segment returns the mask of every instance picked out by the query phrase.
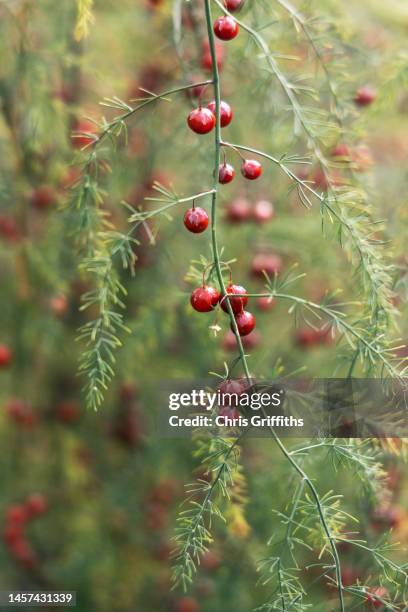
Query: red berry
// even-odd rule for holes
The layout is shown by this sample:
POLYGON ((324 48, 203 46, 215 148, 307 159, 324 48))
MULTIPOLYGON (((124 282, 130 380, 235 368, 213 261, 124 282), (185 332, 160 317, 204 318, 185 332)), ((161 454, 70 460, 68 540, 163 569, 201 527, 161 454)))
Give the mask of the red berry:
POLYGON ((20 238, 20 234, 16 220, 13 216, 6 214, 0 214, 0 237, 11 242, 17 242, 20 238))
POLYGON ((244 177, 250 180, 254 180, 260 177, 262 173, 262 167, 261 163, 256 160, 244 160, 241 167, 241 172, 244 177))
POLYGON ((367 85, 357 90, 354 100, 355 104, 360 107, 366 107, 372 104, 375 100, 377 96, 375 89, 368 85, 367 85))
POLYGON ((11 364, 13 356, 11 350, 8 346, 4 344, 0 344, 0 368, 6 368, 11 364))
POLYGON ((262 253, 255 256, 253 260, 251 270, 253 275, 257 277, 264 278, 264 273, 270 276, 274 276, 280 273, 282 269, 283 265, 282 260, 279 255, 273 254, 264 254, 262 253))
POLYGON ((25 506, 27 512, 28 518, 32 518, 43 514, 47 511, 48 507, 47 499, 41 494, 37 493, 29 496, 26 501, 25 506))
POLYGON ((304 327, 303 329, 299 329, 296 334, 296 344, 302 349, 306 349, 315 347, 322 343, 322 335, 320 329, 314 329, 310 327, 304 327))
POLYGON ((152 555, 155 560, 166 563, 172 559, 172 554, 174 551, 174 545, 170 542, 162 541, 155 545, 152 552, 152 555))
POLYGON ((175 608, 176 612, 200 612, 200 607, 196 599, 189 597, 186 597, 188 596, 180 598, 177 603, 175 608))
POLYGON ((275 306, 276 302, 275 298, 271 297, 261 297, 256 300, 256 304, 259 309, 266 312, 273 308, 275 306))
POLYGON ((231 222, 235 223, 242 222, 249 220, 251 214, 251 210, 249 202, 244 198, 238 198, 229 205, 227 209, 227 219, 231 222))
MULTIPOLYGON (((201 62, 202 66, 205 70, 212 71, 213 64, 212 62, 212 58, 208 41, 205 41, 203 48, 203 53, 201 62)), ((223 45, 219 41, 215 41, 215 46, 217 62, 217 65, 220 71, 222 69, 225 58, 225 49, 223 45)))
POLYGON ((139 411, 136 405, 132 405, 128 407, 127 406, 125 411, 119 415, 117 422, 114 428, 113 433, 117 439, 129 448, 136 448, 140 446, 143 436, 142 426, 139 411))
POLYGON ((154 10, 158 8, 163 4, 163 0, 147 0, 146 3, 148 8, 154 10))
POLYGON ((89 120, 85 119, 81 119, 83 120, 76 121, 73 127, 73 132, 71 138, 73 147, 77 149, 81 149, 86 146, 94 142, 96 138, 95 136, 96 128, 95 124, 89 120))
POLYGON ((328 191, 329 189, 342 186, 344 183, 343 177, 341 175, 337 170, 334 170, 329 174, 321 168, 317 168, 314 173, 311 177, 316 188, 322 189, 324 191, 328 191))
POLYGON ((207 212, 203 208, 194 206, 187 210, 184 217, 184 225, 190 232, 195 233, 202 233, 208 227, 209 219, 207 212))
POLYGON ((203 79, 198 76, 193 76, 192 79, 192 86, 188 91, 187 93, 189 97, 194 98, 200 98, 203 94, 207 86, 203 85, 195 85, 195 83, 198 83, 203 80, 203 79))
MULTIPOLYGON (((229 125, 233 117, 233 112, 229 104, 221 100, 220 107, 220 122, 221 128, 226 127, 229 125)), ((206 106, 216 117, 216 102, 212 101, 206 106)))
POLYGON ((8 546, 12 546, 16 541, 20 540, 23 536, 23 532, 22 525, 15 523, 10 523, 6 525, 3 531, 3 538, 8 546))
POLYGON ((190 302, 192 306, 196 311, 201 312, 210 312, 215 308, 219 301, 220 297, 220 293, 214 287, 208 286, 204 286, 198 288, 193 291, 191 295, 190 302))
POLYGON ((274 208, 272 203, 268 201, 264 200, 260 200, 254 205, 253 216, 254 220, 259 223, 264 223, 270 220, 274 217, 274 208))
POLYGON ((35 422, 35 416, 31 408, 25 403, 21 400, 17 398, 8 400, 6 407, 6 411, 8 415, 12 420, 21 425, 25 427, 31 427, 35 422))
POLYGON ((229 407, 236 406, 238 402, 237 403, 238 396, 245 392, 248 386, 248 382, 241 380, 237 380, 227 379, 218 386, 217 390, 220 394, 222 402, 222 407, 229 407))
POLYGON ((32 194, 31 198, 31 202, 32 206, 38 210, 45 210, 51 207, 56 203, 56 198, 54 190, 48 186, 44 186, 36 188, 32 194))
POLYGON ((57 317, 63 317, 66 313, 68 309, 68 301, 66 296, 62 294, 54 295, 50 300, 50 308, 53 314, 57 317))
POLYGON ((7 522, 11 524, 22 525, 25 523, 28 517, 26 509, 22 504, 15 504, 8 507, 6 511, 6 518, 7 522))
MULTIPOLYGON (((248 297, 238 297, 236 298, 232 298, 228 300, 234 313, 238 313, 242 311, 246 305, 248 301, 248 297)), ((232 295, 236 294, 243 295, 247 293, 246 289, 244 287, 233 284, 230 284, 226 289, 227 294, 232 295)), ((227 299, 222 299, 220 303, 223 310, 228 313, 227 299)))
POLYGON ((214 23, 214 32, 216 36, 220 39, 224 41, 228 41, 234 39, 237 35, 239 31, 239 27, 236 21, 231 17, 227 15, 218 18, 214 23))
POLYGON ((33 568, 36 563, 36 558, 34 552, 31 547, 29 543, 23 538, 22 538, 15 541, 10 547, 10 551, 17 561, 18 561, 29 569, 33 568))
POLYGON ((72 400, 62 401, 57 407, 56 410, 56 415, 59 421, 66 424, 70 424, 74 423, 78 421, 80 416, 80 408, 77 402, 72 400))
POLYGON ((354 585, 360 578, 360 575, 357 569, 350 565, 351 566, 346 566, 342 567, 341 572, 341 576, 343 585, 346 587, 354 585))
POLYGON ((127 380, 122 383, 119 392, 120 401, 127 402, 134 400, 138 392, 137 386, 131 381, 127 380))
POLYGON ((404 511, 397 506, 389 505, 381 505, 374 510, 372 517, 371 526, 378 531, 384 531, 391 528, 396 529, 400 526, 403 521, 405 517, 404 511))
MULTIPOLYGON (((228 331, 223 340, 223 349, 227 351, 237 351, 237 341, 235 335, 232 330, 228 330, 228 331)), ((259 344, 261 340, 261 336, 255 331, 249 336, 243 337, 242 340, 243 347, 248 350, 252 350, 254 348, 259 344)))
POLYGON ((215 126, 216 121, 215 116, 208 108, 197 108, 190 112, 187 121, 189 126, 195 133, 200 134, 205 134, 210 132, 215 126))
POLYGON ((224 163, 219 166, 219 182, 222 184, 227 184, 231 182, 235 176, 235 171, 231 164, 225 163, 224 163))
MULTIPOLYGON (((245 336, 251 333, 254 329, 256 325, 256 321, 254 315, 247 311, 243 310, 235 315, 235 320, 237 325, 238 331, 240 336, 245 336)), ((233 329, 232 324, 230 329, 233 329)))
POLYGON ((382 608, 384 604, 382 603, 381 599, 385 600, 388 596, 388 592, 386 588, 382 587, 378 587, 374 588, 371 588, 369 592, 367 593, 366 597, 366 601, 371 604, 371 606, 378 609, 382 608))
POLYGON ((231 12, 234 12, 240 9, 243 3, 243 0, 224 0, 224 3, 227 10, 231 12))
POLYGON ((354 150, 352 154, 352 159, 356 172, 364 172, 369 171, 374 164, 373 156, 370 148, 363 144, 359 144, 354 150))
POLYGON ((347 144, 343 143, 339 143, 333 150, 331 154, 333 158, 350 158, 350 150, 347 144))
POLYGON ((164 505, 166 506, 170 504, 174 498, 177 492, 178 487, 176 481, 171 478, 166 478, 160 482, 151 490, 149 498, 151 502, 164 505))
MULTIPOLYGON (((204 554, 201 559, 201 566, 206 569, 211 571, 217 569, 220 565, 221 562, 218 554, 210 550, 209 550, 204 553, 204 554)), ((239 417, 239 412, 238 415, 239 417)))

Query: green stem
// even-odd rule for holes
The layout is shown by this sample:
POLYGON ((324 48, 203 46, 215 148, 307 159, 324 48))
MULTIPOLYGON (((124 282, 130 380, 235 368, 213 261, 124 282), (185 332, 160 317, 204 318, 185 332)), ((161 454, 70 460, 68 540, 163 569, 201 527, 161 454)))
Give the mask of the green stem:
MULTIPOLYGON (((216 226, 217 216, 217 199, 219 183, 219 169, 221 158, 221 132, 220 109, 221 96, 220 89, 220 83, 212 21, 210 0, 205 0, 205 11, 207 30, 211 56, 212 60, 212 67, 216 118, 215 137, 214 183, 214 191, 212 195, 211 214, 211 237, 214 262, 218 282, 223 296, 227 295, 221 267, 218 247, 216 226)), ((226 301, 232 329, 235 335, 238 347, 240 358, 246 378, 250 382, 250 375, 243 348, 242 342, 238 330, 233 311, 229 300, 226 301)))
POLYGON ((102 132, 94 140, 90 146, 91 148, 90 158, 85 166, 88 166, 92 162, 92 158, 94 151, 105 139, 111 132, 114 127, 130 118, 134 114, 145 107, 152 103, 165 98, 170 95, 184 91, 193 88, 208 85, 213 82, 210 80, 200 82, 182 86, 168 90, 156 95, 152 95, 149 99, 145 100, 137 106, 126 111, 112 120, 102 132))
MULTIPOLYGON (((322 527, 329 542, 335 565, 338 592, 341 612, 345 612, 340 560, 336 545, 336 538, 332 534, 326 520, 317 490, 311 480, 297 462, 292 457, 290 453, 286 448, 277 435, 274 429, 270 426, 271 433, 280 449, 286 458, 305 483, 309 490, 314 500, 319 516, 322 527)), ((263 415, 267 417, 266 411, 262 409, 263 415)))
MULTIPOLYGON (((353 326, 340 317, 331 309, 302 298, 288 294, 280 293, 272 290, 271 292, 267 293, 245 294, 246 297, 251 298, 273 297, 275 298, 288 300, 305 307, 319 311, 327 315, 347 332, 356 338, 362 345, 380 361, 381 361, 385 369, 393 376, 400 378, 399 374, 395 369, 392 364, 384 355, 380 350, 362 336, 359 332, 355 330, 353 326)), ((235 294, 234 297, 244 297, 244 295, 235 294)))

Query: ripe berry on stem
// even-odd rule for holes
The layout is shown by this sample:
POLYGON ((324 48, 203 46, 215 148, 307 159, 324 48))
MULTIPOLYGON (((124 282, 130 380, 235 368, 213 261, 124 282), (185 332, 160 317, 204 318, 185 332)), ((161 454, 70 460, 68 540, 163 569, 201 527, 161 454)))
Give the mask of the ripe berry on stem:
MULTIPOLYGON (((233 112, 229 104, 221 100, 220 105, 220 122, 221 128, 226 127, 230 124, 233 117, 233 112)), ((212 101, 206 106, 215 116, 216 112, 216 101, 212 101)))
POLYGON ((213 287, 204 285, 203 287, 200 287, 194 290, 191 295, 190 302, 192 306, 196 311, 201 312, 210 312, 215 308, 219 301, 220 297, 220 293, 213 287))
POLYGON ((214 23, 214 33, 220 40, 227 41, 234 39, 238 35, 239 27, 236 21, 231 17, 227 15, 218 18, 214 23))
POLYGON ((195 207, 193 204, 193 207, 187 210, 184 217, 184 225, 190 232, 195 233, 201 233, 207 229, 209 222, 209 218, 207 213, 204 209, 200 207, 195 207))
POLYGON ((222 308, 224 312, 228 313, 227 301, 229 301, 231 305, 232 311, 236 314, 242 311, 248 302, 248 298, 244 296, 247 292, 245 288, 241 286, 233 284, 230 284, 226 289, 227 294, 232 295, 237 294, 245 297, 235 297, 228 300, 224 298, 220 303, 222 308))
POLYGON ((198 107, 200 108, 192 110, 189 115, 187 121, 189 126, 191 130, 198 134, 206 134, 213 130, 216 123, 216 119, 214 114, 207 108, 198 107))
MULTIPOLYGON (((247 311, 243 310, 237 314, 236 313, 235 320, 237 325, 238 331, 240 336, 245 336, 251 333, 254 329, 256 325, 256 321, 254 315, 247 311)), ((231 325, 231 329, 233 329, 232 324, 231 325)))
POLYGON ((224 0, 224 4, 227 10, 231 12, 234 12, 240 9, 243 4, 243 0, 224 0))
POLYGON ((235 175, 235 171, 231 164, 226 163, 224 163, 219 165, 219 183, 223 184, 227 184, 229 183, 234 179, 235 175))
POLYGON ((250 180, 254 180, 260 177, 262 173, 262 167, 261 163, 256 160, 244 160, 241 167, 241 174, 246 178, 250 180))
POLYGON ((275 298, 271 297, 259 297, 256 301, 256 305, 260 310, 265 312, 270 310, 271 309, 275 306, 276 302, 275 298))

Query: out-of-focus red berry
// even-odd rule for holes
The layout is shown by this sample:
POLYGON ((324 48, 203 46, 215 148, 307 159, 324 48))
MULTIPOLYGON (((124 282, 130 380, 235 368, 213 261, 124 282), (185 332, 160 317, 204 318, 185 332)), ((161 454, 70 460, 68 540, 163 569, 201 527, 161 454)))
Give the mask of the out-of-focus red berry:
POLYGON ((56 408, 56 415, 59 421, 66 424, 72 424, 78 421, 80 417, 80 407, 77 401, 71 400, 67 400, 58 404, 56 408))
POLYGON ((260 278, 264 278, 264 271, 268 276, 272 277, 279 274, 282 270, 283 266, 283 262, 280 256, 276 254, 272 253, 261 253, 256 255, 252 262, 251 271, 253 275, 260 278))
POLYGON ((72 129, 71 139, 73 147, 77 149, 81 149, 91 144, 95 141, 97 130, 96 125, 91 121, 86 119, 76 120, 72 129))
POLYGON ((28 497, 25 503, 25 507, 27 514, 28 518, 33 518, 41 515, 48 511, 48 504, 47 500, 45 496, 39 493, 34 493, 28 497))
POLYGON ((51 297, 50 302, 50 308, 52 312, 55 316, 59 318, 63 317, 66 313, 68 309, 68 301, 66 296, 62 294, 58 294, 51 297))
POLYGON ((20 525, 24 525, 28 518, 27 508, 21 504, 13 504, 7 508, 6 513, 6 521, 11 524, 20 525))
POLYGON ((11 350, 8 345, 4 344, 0 344, 0 369, 4 369, 9 367, 12 361, 13 357, 12 351, 11 350))
POLYGON ((195 598, 186 596, 179 599, 176 604, 175 608, 175 612, 200 612, 200 608, 199 604, 195 598))

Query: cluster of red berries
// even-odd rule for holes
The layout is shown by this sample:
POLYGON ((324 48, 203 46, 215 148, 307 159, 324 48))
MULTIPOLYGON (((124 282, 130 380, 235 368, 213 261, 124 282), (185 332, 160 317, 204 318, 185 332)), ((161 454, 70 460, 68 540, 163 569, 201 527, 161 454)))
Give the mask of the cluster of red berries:
POLYGON ((297 331, 295 340, 298 347, 305 350, 314 348, 319 346, 331 344, 333 340, 333 337, 331 333, 331 328, 326 326, 322 328, 317 328, 305 327, 297 331))
MULTIPOLYGON (((244 287, 230 283, 226 289, 226 294, 223 298, 219 291, 215 288, 204 283, 202 287, 198 287, 192 292, 190 300, 192 307, 198 312, 211 312, 219 304, 224 312, 228 313, 227 299, 229 300, 231 308, 233 312, 238 331, 240 336, 245 336, 251 333, 254 329, 256 325, 256 321, 254 315, 244 309, 248 302, 247 292, 244 287), (235 295, 238 297, 226 297, 235 295)), ((231 329, 234 329, 231 323, 231 329)))
POLYGON ((252 206, 246 198, 240 197, 231 202, 227 208, 226 213, 226 219, 232 223, 244 223, 252 220, 256 223, 261 224, 268 222, 273 219, 275 215, 274 206, 270 201, 261 199, 259 200, 252 206))
POLYGON ((27 538, 25 530, 30 521, 44 514, 48 508, 48 504, 46 498, 40 494, 33 494, 28 497, 24 503, 11 505, 6 511, 5 522, 5 527, 3 533, 3 538, 13 558, 27 568, 30 569, 34 568, 37 563, 37 558, 27 538))
MULTIPOLYGON (((216 104, 214 100, 205 107, 200 106, 192 110, 188 116, 187 121, 188 125, 192 131, 201 135, 209 133, 215 128, 216 122, 216 104)), ((262 172, 262 164, 256 160, 250 159, 243 159, 241 166, 241 173, 243 177, 249 180, 255 180, 261 176, 262 172)), ((235 178, 235 171, 232 165, 224 161, 219 167, 219 182, 222 184, 228 184, 235 178)), ((220 101, 220 122, 221 128, 225 128, 231 123, 233 116, 233 112, 229 104, 224 101, 220 101)))

